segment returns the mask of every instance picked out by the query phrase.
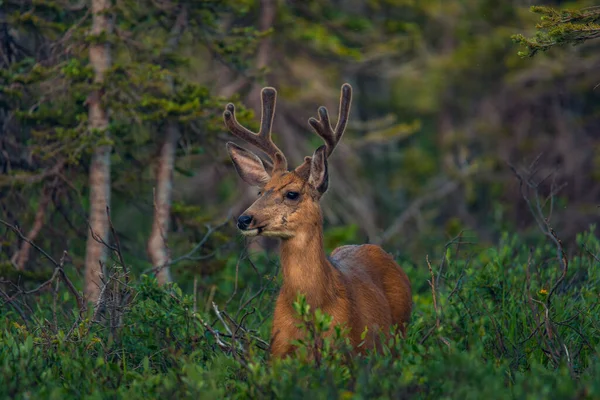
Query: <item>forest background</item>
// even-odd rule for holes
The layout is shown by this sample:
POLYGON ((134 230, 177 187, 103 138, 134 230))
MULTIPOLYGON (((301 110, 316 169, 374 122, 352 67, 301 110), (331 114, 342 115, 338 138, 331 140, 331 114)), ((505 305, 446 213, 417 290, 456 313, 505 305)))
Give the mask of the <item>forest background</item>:
POLYGON ((371 0, 321 1, 246 0, 161 0, 21 1, 0 1, 0 287, 2 291, 1 375, 7 395, 103 396, 207 396, 292 397, 314 392, 321 396, 457 396, 461 389, 478 399, 487 390, 515 397, 564 392, 566 397, 599 395, 600 387, 592 378, 600 365, 599 245, 594 226, 600 219, 600 92, 598 39, 598 10, 590 1, 548 2, 531 12, 536 2, 371 0), (232 139, 221 118, 226 103, 234 102, 241 122, 256 129, 260 112, 260 88, 269 85, 279 90, 273 137, 294 165, 321 144, 307 122, 321 104, 335 111, 341 84, 346 81, 355 88, 351 116, 344 139, 331 159, 331 186, 323 201, 326 250, 350 243, 377 243, 396 256, 409 272, 415 295, 415 319, 407 340, 389 347, 405 355, 398 361, 389 355, 348 361, 341 344, 322 345, 323 362, 311 369, 311 359, 300 359, 275 368, 265 364, 269 322, 278 285, 276 241, 261 239, 247 242, 237 234, 234 220, 257 195, 238 178, 223 145, 232 139), (89 383, 82 386, 77 377, 88 376, 89 383))

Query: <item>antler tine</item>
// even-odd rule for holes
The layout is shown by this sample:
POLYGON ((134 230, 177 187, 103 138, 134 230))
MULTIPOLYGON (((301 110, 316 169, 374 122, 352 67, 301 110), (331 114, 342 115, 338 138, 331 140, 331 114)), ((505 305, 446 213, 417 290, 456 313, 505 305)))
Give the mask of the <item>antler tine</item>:
POLYGON ((223 115, 225 123, 231 133, 237 137, 255 146, 268 155, 273 162, 273 171, 278 170, 287 170, 287 161, 283 153, 275 144, 272 140, 271 133, 272 125, 275 111, 276 97, 277 93, 275 89, 270 87, 264 87, 261 92, 261 125, 259 133, 254 133, 240 124, 235 117, 235 106, 230 103, 226 106, 226 110, 223 115))
MULTIPOLYGON (((348 121, 352 96, 352 89, 350 85, 346 83, 342 85, 338 115, 338 120, 335 129, 331 127, 328 111, 324 106, 318 108, 319 120, 311 117, 308 122, 316 133, 325 141, 326 147, 326 154, 328 158, 332 154, 343 135, 348 121)), ((303 176, 307 175, 310 170, 311 157, 306 156, 303 164, 296 168, 296 172, 303 176)))
POLYGON ((272 125, 274 117, 277 93, 275 89, 270 87, 266 87, 261 90, 261 126, 259 134, 265 140, 272 142, 271 133, 272 125))
POLYGON ((347 124, 349 114, 352 95, 352 90, 350 85, 346 83, 342 86, 338 116, 338 121, 334 130, 331 126, 327 109, 323 106, 318 109, 319 116, 319 120, 312 118, 309 119, 309 123, 318 135, 322 137, 326 144, 327 148, 327 156, 330 156, 341 139, 347 124))

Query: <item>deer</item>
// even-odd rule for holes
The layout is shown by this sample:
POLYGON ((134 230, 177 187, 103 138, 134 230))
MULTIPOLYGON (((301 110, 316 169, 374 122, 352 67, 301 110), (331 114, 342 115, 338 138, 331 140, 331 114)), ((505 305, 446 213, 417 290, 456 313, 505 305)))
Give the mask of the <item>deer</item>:
POLYGON ((236 120, 234 104, 227 104, 223 115, 225 124, 230 133, 266 154, 270 160, 262 159, 254 153, 230 141, 225 145, 237 173, 244 182, 259 189, 258 199, 237 218, 237 228, 246 237, 264 236, 280 239, 280 261, 283 280, 275 305, 271 334, 270 356, 275 359, 291 356, 295 351, 294 341, 303 338, 293 306, 299 294, 303 294, 311 310, 319 309, 333 318, 333 324, 346 327, 354 353, 364 353, 367 348, 380 349, 380 337, 388 334, 393 326, 397 326, 402 336, 405 336, 412 309, 411 285, 407 275, 390 254, 375 244, 347 245, 336 248, 328 257, 325 253, 323 238, 323 216, 319 202, 329 186, 328 158, 332 155, 343 135, 348 121, 352 96, 352 87, 346 83, 341 88, 338 120, 334 129, 331 125, 328 112, 324 105, 318 108, 319 119, 309 118, 308 123, 324 142, 295 169, 289 171, 286 157, 273 141, 271 131, 275 111, 277 92, 273 87, 264 87, 261 92, 261 120, 259 133, 249 130, 236 120))

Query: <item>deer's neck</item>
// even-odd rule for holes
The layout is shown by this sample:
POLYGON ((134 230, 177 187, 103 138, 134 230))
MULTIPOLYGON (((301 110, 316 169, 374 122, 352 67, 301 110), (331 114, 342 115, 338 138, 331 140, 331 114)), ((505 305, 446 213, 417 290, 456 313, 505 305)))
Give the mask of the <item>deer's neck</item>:
POLYGON ((298 293, 304 294, 308 303, 314 308, 321 308, 331 302, 334 298, 338 278, 335 270, 326 257, 323 245, 323 235, 321 218, 308 230, 304 231, 289 239, 282 240, 281 247, 281 261, 283 276, 282 294, 288 297, 289 302, 295 301, 298 293))

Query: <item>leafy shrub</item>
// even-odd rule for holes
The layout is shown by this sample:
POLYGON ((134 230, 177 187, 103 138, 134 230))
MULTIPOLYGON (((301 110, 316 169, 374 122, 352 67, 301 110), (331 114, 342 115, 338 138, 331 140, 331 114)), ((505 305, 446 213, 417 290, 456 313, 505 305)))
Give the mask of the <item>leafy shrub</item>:
MULTIPOLYGON (((309 334, 308 339, 297 343, 300 351, 294 359, 270 360, 264 348, 272 309, 270 302, 260 302, 261 311, 240 292, 223 301, 210 312, 210 307, 181 292, 178 286, 159 287, 153 278, 143 277, 129 289, 130 298, 116 325, 94 322, 90 311, 79 316, 73 296, 38 293, 30 318, 25 320, 5 302, 0 319, 0 396, 4 398, 220 398, 339 398, 343 399, 388 398, 598 398, 600 394, 600 304, 599 241, 593 229, 577 236, 578 249, 571 253, 564 278, 556 249, 551 243, 524 243, 519 236, 504 235, 496 247, 475 251, 457 239, 448 243, 438 263, 404 266, 413 283, 414 313, 405 340, 394 334, 381 352, 352 357, 344 331, 332 325, 331 317, 317 311, 314 315, 302 298, 296 304, 299 320, 309 334), (324 337, 326 330, 333 330, 332 336, 324 337), (246 317, 254 312, 262 318, 246 317), (232 310, 241 309, 236 318, 232 310)), ((248 281, 256 273, 239 273, 248 281)), ((19 305, 13 294, 11 305, 19 305)), ((256 287, 249 281, 243 287, 256 287)))

